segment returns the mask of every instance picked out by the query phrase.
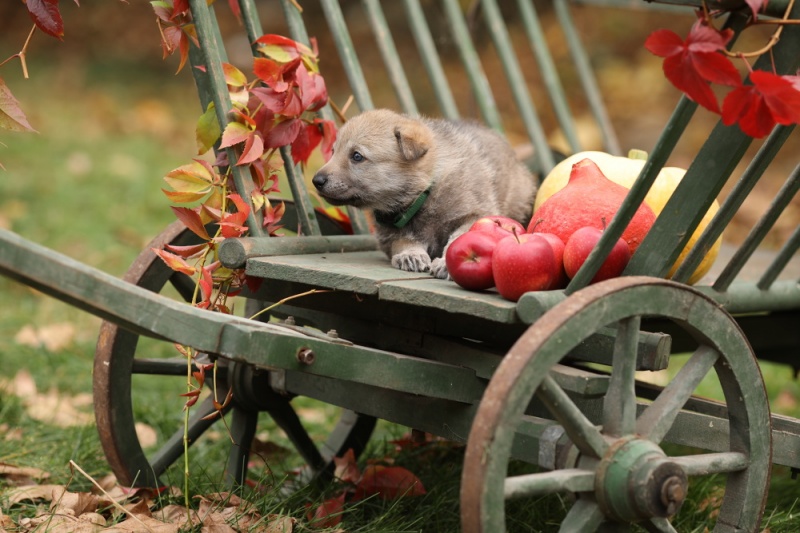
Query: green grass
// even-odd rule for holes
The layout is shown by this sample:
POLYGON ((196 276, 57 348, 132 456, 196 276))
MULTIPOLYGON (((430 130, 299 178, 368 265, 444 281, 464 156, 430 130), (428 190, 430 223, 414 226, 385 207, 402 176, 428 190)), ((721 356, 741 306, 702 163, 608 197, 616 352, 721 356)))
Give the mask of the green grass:
MULTIPOLYGON (((188 161, 194 154, 193 122, 198 110, 192 99, 180 96, 188 89, 186 75, 175 79, 107 65, 85 69, 85 77, 67 77, 54 66, 19 89, 19 81, 8 80, 40 135, 1 135, 0 161, 8 168, 0 180, 0 224, 36 241, 113 274, 120 276, 147 242, 174 219, 160 190, 164 173, 188 161), (57 99, 49 89, 55 79, 71 81, 60 86, 57 99)), ((92 391, 92 361, 99 320, 0 277, 0 360, 3 366, 2 380, 10 381, 20 370, 30 370, 41 393, 54 388, 67 398, 92 391), (40 327, 68 322, 74 329, 67 345, 54 351, 18 344, 14 339, 25 326, 40 327)), ((459 530, 458 498, 463 447, 438 445, 395 452, 389 441, 407 429, 382 422, 363 461, 392 455, 396 463, 416 473, 428 491, 423 497, 386 502, 375 498, 346 506, 343 527, 349 532, 403 531, 450 532, 459 530)), ((68 464, 72 460, 96 478, 109 472, 93 425, 61 427, 32 419, 23 401, 10 393, 8 383, 0 393, 0 424, 21 431, 21 441, 0 436, 0 462, 42 468, 53 475, 48 482, 69 483, 72 490, 89 490, 89 481, 70 472, 68 464)), ((336 486, 310 486, 290 495, 281 492, 282 469, 299 465, 297 456, 278 452, 266 456, 268 466, 254 469, 253 475, 267 490, 245 493, 264 514, 280 512, 304 520, 307 505, 322 501, 337 491, 336 486)), ((136 413, 162 438, 181 428, 183 379, 136 379, 136 413)), ((221 425, 218 430, 192 448, 191 494, 203 494, 223 489, 222 472, 227 451, 227 438, 221 425)), ((510 531, 554 531, 571 504, 568 497, 554 495, 531 502, 514 502, 508 506, 510 531)), ((773 533, 798 531, 796 487, 785 468, 775 468, 764 526, 773 533)), ((702 531, 712 520, 719 486, 710 479, 692 484, 692 495, 675 524, 679 531, 702 531)), ((784 413, 799 417, 798 386, 789 368, 767 365, 763 368, 771 399, 784 413)), ((333 407, 297 399, 312 437, 324 439, 337 412, 333 407)), ((36 514, 37 506, 19 504, 9 508, 3 495, 9 485, 0 478, 0 508, 15 519, 36 514)), ((289 449, 285 436, 265 416, 259 427, 259 437, 289 449)), ((174 466, 163 480, 178 487, 183 485, 181 465, 174 466)), ((150 350, 163 356, 172 355, 168 347, 155 343, 150 350)), ((713 397, 719 394, 712 385, 704 385, 700 392, 713 397)), ((531 467, 514 463, 512 472, 528 471, 531 467)), ((180 498, 162 503, 181 503, 180 498)))

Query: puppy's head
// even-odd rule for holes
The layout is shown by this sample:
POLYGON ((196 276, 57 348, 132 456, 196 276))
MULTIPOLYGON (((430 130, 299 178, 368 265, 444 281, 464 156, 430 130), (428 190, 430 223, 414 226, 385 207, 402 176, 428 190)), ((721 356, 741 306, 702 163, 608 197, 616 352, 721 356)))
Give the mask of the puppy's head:
POLYGON ((434 134, 422 121, 404 116, 388 110, 375 110, 365 112, 348 121, 339 131, 334 146, 334 155, 315 175, 312 181, 322 197, 335 205, 347 205, 383 211, 392 211, 408 205, 430 184, 433 165, 433 158, 430 153, 434 147, 434 134))

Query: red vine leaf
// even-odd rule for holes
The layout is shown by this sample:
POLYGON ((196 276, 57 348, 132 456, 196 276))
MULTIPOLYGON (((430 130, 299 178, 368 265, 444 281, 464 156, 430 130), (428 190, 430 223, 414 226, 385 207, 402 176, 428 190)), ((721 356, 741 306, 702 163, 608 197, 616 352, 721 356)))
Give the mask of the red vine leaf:
POLYGON ((166 244, 165 249, 178 255, 183 258, 187 258, 199 256, 206 248, 208 246, 205 242, 201 244, 181 246, 177 245, 166 244))
POLYGON ((229 122, 222 135, 220 148, 226 148, 247 141, 248 137, 253 133, 246 125, 238 122, 229 122))
POLYGON ((763 10, 766 7, 768 0, 745 0, 747 4, 751 9, 753 14, 753 20, 756 20, 759 12, 763 10))
POLYGON ((254 62, 253 73, 276 92, 284 92, 288 90, 295 71, 302 61, 300 56, 290 60, 286 63, 281 63, 272 59, 264 58, 256 58, 254 62))
POLYGON ((404 497, 424 495, 426 491, 421 481, 410 471, 402 467, 394 466, 388 467, 380 465, 370 465, 365 468, 362 477, 357 484, 354 499, 358 501, 370 496, 375 495, 384 500, 392 500, 404 497))
POLYGON ((187 228, 206 241, 212 240, 208 234, 198 212, 192 209, 184 207, 179 207, 171 206, 172 211, 173 211, 178 219, 182 221, 187 228))
POLYGON ((292 144, 298 135, 303 124, 302 120, 294 118, 279 123, 269 131, 264 140, 264 144, 266 148, 276 148, 292 144))
POLYGON ((332 120, 315 119, 314 122, 320 124, 322 128, 323 136, 321 148, 324 160, 327 162, 333 155, 333 146, 336 139, 337 132, 336 127, 332 120))
POLYGON ((280 113, 286 106, 287 92, 279 93, 269 87, 256 87, 249 92, 254 96, 263 104, 264 108, 273 114, 280 113))
POLYGON ((309 508, 306 517, 309 522, 310 527, 317 529, 332 528, 336 527, 341 523, 346 493, 341 493, 339 496, 328 499, 321 503, 313 512, 309 508))
POLYGON ((241 155, 235 165, 246 165, 260 158, 264 153, 264 142, 259 134, 255 132, 251 132, 246 139, 244 148, 241 155))
POLYGON ((292 158, 295 164, 301 163, 306 163, 314 149, 318 146, 322 139, 322 134, 319 125, 314 123, 310 124, 306 124, 301 129, 291 146, 291 152, 292 158))
POLYGON ((663 69, 668 80, 691 99, 706 108, 716 113, 720 112, 717 98, 709 86, 709 82, 738 87, 741 83, 739 73, 729 58, 719 53, 731 39, 734 33, 730 30, 720 31, 699 21, 693 27, 685 41, 672 31, 663 29, 653 32, 645 42, 645 46, 651 53, 664 58, 663 69))
POLYGON ((722 118, 726 125, 738 123, 743 132, 753 137, 759 138, 769 134, 776 124, 788 125, 800 123, 800 91, 797 86, 796 76, 781 76, 765 71, 753 71, 750 75, 751 85, 744 85, 735 89, 728 94, 723 103, 722 118))
POLYGON ((196 268, 187 264, 183 258, 175 254, 160 249, 152 248, 152 251, 161 258, 168 267, 174 271, 183 273, 192 277, 196 272, 196 268))
POLYGON ((63 21, 60 14, 58 6, 58 0, 27 0, 26 5, 30 16, 37 28, 47 34, 62 40, 64 35, 63 26, 63 21))
POLYGON ((0 77, 0 128, 18 132, 37 132, 29 123, 18 102, 5 83, 0 77))
POLYGON ((335 467, 334 477, 345 483, 356 483, 361 476, 356 460, 353 449, 349 448, 342 457, 334 457, 333 459, 335 467))

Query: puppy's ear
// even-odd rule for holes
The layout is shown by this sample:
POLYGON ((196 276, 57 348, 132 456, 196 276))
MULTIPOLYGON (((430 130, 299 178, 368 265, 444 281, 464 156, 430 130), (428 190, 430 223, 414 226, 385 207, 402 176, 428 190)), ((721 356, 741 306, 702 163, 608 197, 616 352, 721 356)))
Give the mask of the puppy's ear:
POLYGON ((433 142, 433 135, 429 128, 421 123, 416 121, 410 120, 395 127, 394 134, 397 140, 398 146, 402 155, 405 160, 410 161, 418 159, 425 155, 430 148, 433 142))

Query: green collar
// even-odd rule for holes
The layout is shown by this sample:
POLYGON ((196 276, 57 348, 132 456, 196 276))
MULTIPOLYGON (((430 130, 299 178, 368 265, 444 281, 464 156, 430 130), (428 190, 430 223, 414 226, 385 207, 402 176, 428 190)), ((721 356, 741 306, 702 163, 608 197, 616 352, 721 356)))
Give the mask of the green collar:
POLYGON ((409 223, 422 207, 428 198, 436 181, 435 178, 426 190, 424 190, 404 212, 396 213, 375 212, 375 218, 378 223, 388 226, 392 226, 399 229, 403 228, 409 223))

